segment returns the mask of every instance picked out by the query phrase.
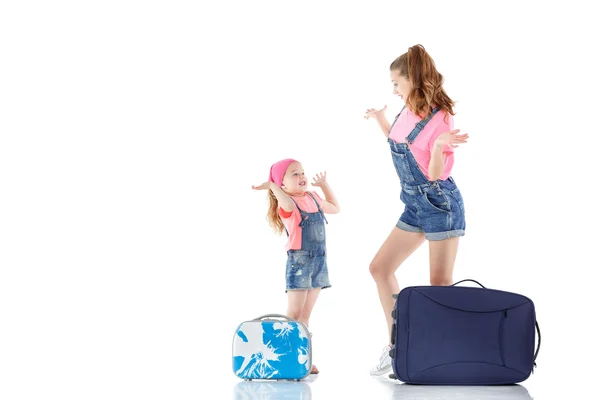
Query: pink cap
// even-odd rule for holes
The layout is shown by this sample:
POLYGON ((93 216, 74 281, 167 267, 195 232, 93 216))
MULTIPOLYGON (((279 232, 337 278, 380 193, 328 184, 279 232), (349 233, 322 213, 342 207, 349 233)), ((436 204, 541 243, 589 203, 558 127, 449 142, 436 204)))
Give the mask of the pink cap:
POLYGON ((275 163, 271 166, 269 178, 269 182, 274 182, 277 186, 281 187, 283 178, 290 164, 297 161, 293 159, 285 159, 275 163))

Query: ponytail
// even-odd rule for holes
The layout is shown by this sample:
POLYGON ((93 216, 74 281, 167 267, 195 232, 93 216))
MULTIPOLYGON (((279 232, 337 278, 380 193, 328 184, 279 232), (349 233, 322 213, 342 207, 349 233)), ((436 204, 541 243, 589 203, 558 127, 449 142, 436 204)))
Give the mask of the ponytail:
POLYGON ((437 70, 434 61, 422 45, 418 44, 409 48, 407 52, 397 58, 390 66, 390 70, 394 70, 398 71, 400 75, 411 82, 413 89, 405 100, 406 104, 411 110, 414 113, 422 118, 427 118, 431 112, 433 105, 437 106, 440 110, 452 115, 456 115, 453 109, 455 102, 451 100, 442 87, 443 81, 443 77, 437 70))

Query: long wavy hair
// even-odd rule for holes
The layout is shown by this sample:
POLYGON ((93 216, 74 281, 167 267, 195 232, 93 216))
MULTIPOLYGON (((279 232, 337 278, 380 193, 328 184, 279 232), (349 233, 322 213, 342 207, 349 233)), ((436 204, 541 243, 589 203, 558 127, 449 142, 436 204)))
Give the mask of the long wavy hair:
POLYGON ((432 110, 432 105, 437 106, 440 110, 452 115, 456 115, 453 109, 455 103, 446 93, 442 87, 443 81, 443 77, 437 70, 433 60, 422 45, 418 44, 409 48, 407 52, 395 59, 390 66, 390 71, 398 71, 400 75, 410 81, 413 87, 412 90, 405 100, 405 103, 413 113, 424 119, 428 117, 432 110))
POLYGON ((278 234, 282 234, 284 230, 284 225, 278 212, 278 202, 273 192, 269 188, 268 193, 269 203, 269 207, 267 213, 267 219, 270 225, 278 234))

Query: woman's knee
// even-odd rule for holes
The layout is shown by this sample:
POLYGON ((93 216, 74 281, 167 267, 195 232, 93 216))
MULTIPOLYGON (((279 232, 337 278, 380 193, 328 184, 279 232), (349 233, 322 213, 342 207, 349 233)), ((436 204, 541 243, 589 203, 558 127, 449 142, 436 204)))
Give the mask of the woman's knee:
POLYGON ((371 275, 374 279, 377 279, 381 272, 381 268, 379 264, 376 260, 374 260, 370 263, 369 270, 369 271, 371 275))
POLYGON ((369 267, 369 271, 372 277, 376 280, 382 280, 386 279, 392 275, 391 268, 387 265, 381 262, 376 259, 374 259, 371 263, 369 267))
POLYGON ((442 275, 433 275, 431 276, 430 277, 430 284, 433 286, 448 286, 452 284, 452 280, 450 277, 442 275))

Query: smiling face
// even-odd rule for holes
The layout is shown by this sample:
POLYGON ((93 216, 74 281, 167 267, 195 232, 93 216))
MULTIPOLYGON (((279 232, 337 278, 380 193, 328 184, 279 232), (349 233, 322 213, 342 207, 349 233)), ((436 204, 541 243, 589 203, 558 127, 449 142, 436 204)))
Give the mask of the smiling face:
POLYGON ((405 77, 400 75, 399 70, 391 70, 390 74, 393 85, 393 93, 401 98, 405 102, 413 88, 411 82, 405 77))
POLYGON ((307 189, 307 180, 305 176, 303 166, 298 162, 294 162, 289 165, 282 181, 282 189, 287 193, 293 195, 302 195, 307 189))

